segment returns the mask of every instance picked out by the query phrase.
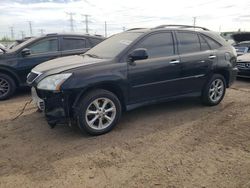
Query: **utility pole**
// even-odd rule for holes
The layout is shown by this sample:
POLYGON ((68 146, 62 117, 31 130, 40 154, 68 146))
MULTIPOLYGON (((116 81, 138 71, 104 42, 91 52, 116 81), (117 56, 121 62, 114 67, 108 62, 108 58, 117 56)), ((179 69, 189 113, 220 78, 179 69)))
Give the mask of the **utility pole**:
POLYGON ((29 25, 30 35, 31 37, 33 35, 32 26, 32 22, 30 21, 28 21, 29 25))
POLYGON ((25 38, 25 34, 24 31, 20 31, 21 35, 21 38, 24 39, 25 38))
POLYGON ((11 39, 14 39, 14 27, 12 26, 10 27, 11 35, 11 39))
POLYGON ((82 22, 85 23, 86 27, 85 25, 85 28, 86 33, 89 33, 89 22, 88 17, 90 17, 90 15, 84 14, 81 15, 85 17, 85 21, 82 22))
POLYGON ((66 12, 66 14, 70 16, 70 20, 69 18, 71 32, 74 32, 74 21, 73 17, 75 14, 76 13, 68 12, 70 13, 66 12))
POLYGON ((39 29, 41 35, 43 35, 45 30, 43 29, 39 29))
POLYGON ((195 28, 196 24, 196 18, 198 17, 193 17, 193 25, 195 28))
POLYGON ((107 22, 105 20, 105 37, 107 37, 107 22))

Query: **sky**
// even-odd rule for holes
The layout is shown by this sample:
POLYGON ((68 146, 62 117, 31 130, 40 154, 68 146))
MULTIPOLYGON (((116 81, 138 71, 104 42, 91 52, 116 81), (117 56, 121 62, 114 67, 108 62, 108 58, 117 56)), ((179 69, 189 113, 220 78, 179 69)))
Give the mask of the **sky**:
POLYGON ((176 0, 172 1, 162 0, 125 0, 121 1, 115 0, 0 0, 0 39, 4 36, 11 37, 11 28, 13 28, 14 38, 22 38, 22 32, 26 36, 30 36, 29 22, 31 23, 32 29, 32 35, 38 36, 42 33, 54 33, 71 32, 70 21, 70 17, 68 13, 73 13, 73 28, 75 33, 85 33, 85 28, 84 15, 88 15, 89 25, 89 34, 96 34, 105 35, 105 21, 107 25, 107 35, 109 36, 127 29, 138 27, 153 27, 164 24, 182 24, 193 25, 194 17, 196 17, 196 25, 203 26, 215 31, 236 31, 240 29, 243 31, 250 31, 250 0, 244 0, 237 1, 233 0, 176 0))

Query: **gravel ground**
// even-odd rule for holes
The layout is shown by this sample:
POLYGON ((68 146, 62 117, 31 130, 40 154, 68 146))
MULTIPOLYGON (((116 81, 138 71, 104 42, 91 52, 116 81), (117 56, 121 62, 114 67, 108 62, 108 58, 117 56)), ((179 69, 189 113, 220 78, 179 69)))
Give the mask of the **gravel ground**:
POLYGON ((223 187, 227 188, 234 187, 250 188, 250 80, 242 79, 236 82, 231 89, 227 90, 226 96, 220 105, 213 107, 203 107, 197 99, 189 99, 144 107, 125 113, 117 127, 111 132, 105 135, 94 137, 83 135, 76 130, 63 125, 58 126, 51 130, 48 126, 42 114, 37 112, 32 104, 28 104, 24 113, 18 116, 23 107, 30 99, 29 92, 22 92, 9 101, 0 101, 0 187, 108 187, 223 187))

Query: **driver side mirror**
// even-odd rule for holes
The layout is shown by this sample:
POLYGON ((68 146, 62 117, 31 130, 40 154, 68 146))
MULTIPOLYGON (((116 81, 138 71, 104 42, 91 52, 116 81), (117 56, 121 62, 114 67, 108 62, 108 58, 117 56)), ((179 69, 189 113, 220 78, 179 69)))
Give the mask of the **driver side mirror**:
POLYGON ((22 56, 27 56, 31 54, 31 53, 30 49, 26 48, 24 48, 21 52, 22 56))
POLYGON ((138 60, 143 60, 148 58, 148 56, 147 49, 143 48, 138 48, 134 50, 129 54, 129 61, 132 62, 138 60))

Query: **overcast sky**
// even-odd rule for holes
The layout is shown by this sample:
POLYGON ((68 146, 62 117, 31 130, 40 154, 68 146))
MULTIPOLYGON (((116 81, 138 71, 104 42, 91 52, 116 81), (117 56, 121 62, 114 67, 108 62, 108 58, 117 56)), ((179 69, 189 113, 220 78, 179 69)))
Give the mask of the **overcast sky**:
POLYGON ((107 22, 108 35, 123 31, 123 27, 127 29, 135 27, 152 27, 163 24, 193 24, 193 17, 196 17, 196 25, 203 26, 215 31, 235 31, 239 29, 243 30, 250 30, 250 0, 242 0, 238 1, 234 0, 175 0, 171 1, 163 0, 125 0, 121 1, 115 0, 0 0, 0 37, 7 36, 11 37, 10 27, 14 27, 15 38, 20 38, 22 30, 28 37, 30 34, 28 21, 32 22, 32 30, 34 35, 39 35, 41 29, 45 29, 44 33, 59 32, 70 32, 70 28, 69 15, 65 14, 70 12, 74 13, 74 31, 80 33, 85 31, 85 23, 81 22, 85 19, 82 14, 90 15, 89 19, 90 21, 89 26, 91 34, 99 34, 104 35, 104 23, 107 22))

